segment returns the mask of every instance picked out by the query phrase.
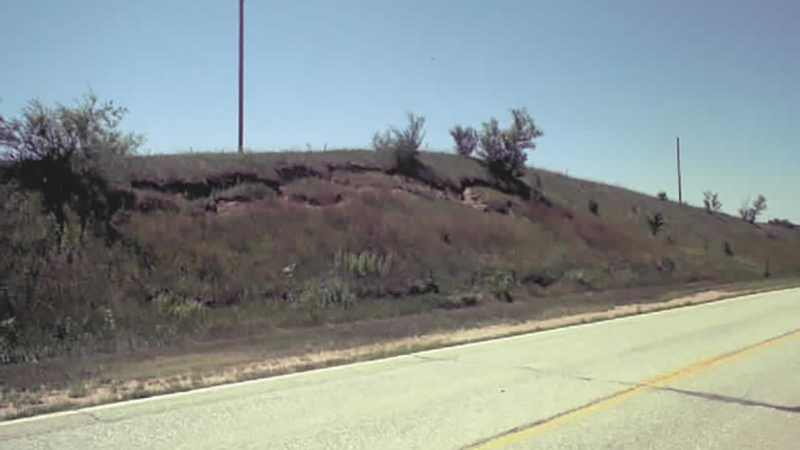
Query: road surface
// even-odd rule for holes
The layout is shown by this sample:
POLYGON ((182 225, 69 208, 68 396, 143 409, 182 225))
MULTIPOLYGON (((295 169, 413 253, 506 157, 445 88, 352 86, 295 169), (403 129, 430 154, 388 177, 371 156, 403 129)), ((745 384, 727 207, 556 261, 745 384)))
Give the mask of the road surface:
POLYGON ((679 449, 800 449, 800 289, 756 295, 690 307, 316 371, 3 423, 0 427, 0 449, 350 449, 568 449, 572 448, 679 449))

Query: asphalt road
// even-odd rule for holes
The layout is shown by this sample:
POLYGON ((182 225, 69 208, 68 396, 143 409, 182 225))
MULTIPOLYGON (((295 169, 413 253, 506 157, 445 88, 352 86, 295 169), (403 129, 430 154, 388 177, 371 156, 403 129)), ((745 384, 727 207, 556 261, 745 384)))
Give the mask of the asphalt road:
POLYGON ((16 421, 0 424, 0 448, 8 449, 446 449, 628 448, 633 449, 800 449, 800 288, 533 334, 335 368, 16 421))

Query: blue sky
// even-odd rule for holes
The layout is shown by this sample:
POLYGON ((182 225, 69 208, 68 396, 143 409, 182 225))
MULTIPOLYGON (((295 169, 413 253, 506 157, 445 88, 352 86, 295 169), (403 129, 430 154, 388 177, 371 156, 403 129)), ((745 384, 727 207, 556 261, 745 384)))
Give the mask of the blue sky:
MULTIPOLYGON (((767 217, 785 217, 800 223, 800 127, 794 125, 800 116, 800 4, 795 0, 550 1, 358 0, 296 0, 280 2, 247 0, 245 30, 245 146, 255 151, 307 148, 367 147, 374 131, 404 122, 407 110, 427 117, 427 145, 433 150, 452 151, 448 129, 456 123, 477 126, 494 116, 507 125, 509 108, 525 106, 545 132, 528 164, 650 193, 664 190, 676 198, 674 136, 681 136, 685 200, 700 205, 704 189, 719 191, 725 210, 734 213, 744 198, 764 194, 768 200, 767 217)), ((203 0, 1 0, 0 5, 0 114, 15 115, 30 98, 69 104, 90 87, 101 96, 131 109, 122 126, 146 135, 145 152, 170 153, 192 150, 235 150, 237 137, 238 0, 203 0)))

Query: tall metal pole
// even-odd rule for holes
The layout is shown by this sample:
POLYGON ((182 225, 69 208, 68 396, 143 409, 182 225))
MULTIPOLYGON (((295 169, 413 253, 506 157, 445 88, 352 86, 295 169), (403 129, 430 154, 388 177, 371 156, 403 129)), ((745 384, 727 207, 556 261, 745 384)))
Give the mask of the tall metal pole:
POLYGON ((238 115, 238 152, 243 154, 243 88, 244 90, 243 81, 244 75, 243 71, 244 61, 244 38, 244 0, 240 0, 239 23, 239 92, 238 115))
POLYGON ((679 204, 682 204, 682 197, 681 174, 680 151, 680 141, 679 137, 676 137, 677 149, 677 166, 678 182, 679 200, 679 204))

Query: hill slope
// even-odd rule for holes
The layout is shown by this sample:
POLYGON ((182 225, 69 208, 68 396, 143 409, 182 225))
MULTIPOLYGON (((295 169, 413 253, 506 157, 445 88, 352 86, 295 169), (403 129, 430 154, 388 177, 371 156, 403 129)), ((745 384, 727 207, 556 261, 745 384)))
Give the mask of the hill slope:
MULTIPOLYGON (((487 302, 534 302, 546 306, 550 298, 570 292, 705 280, 734 281, 800 274, 800 230, 773 225, 745 223, 740 219, 606 185, 571 178, 531 168, 519 183, 498 183, 477 160, 446 154, 422 153, 423 170, 411 178, 397 174, 381 154, 369 151, 343 151, 292 153, 163 155, 131 158, 117 169, 117 188, 133 193, 133 203, 118 220, 128 244, 110 248, 88 243, 78 259, 47 269, 58 289, 40 290, 37 298, 80 326, 59 321, 47 332, 62 337, 49 339, 46 353, 55 354, 69 346, 65 335, 94 336, 91 342, 111 342, 113 348, 163 343, 182 335, 214 337, 246 334, 262 328, 402 315, 440 309, 478 307, 487 302), (660 212, 666 224, 655 234, 647 221, 660 212), (597 215, 590 212, 589 201, 598 203, 597 215)), ((13 292, 24 292, 23 286, 12 279, 8 285, 13 292)))
POLYGON ((288 289, 320 277, 348 279, 359 298, 401 296, 406 285, 432 277, 441 294, 459 293, 473 289, 492 290, 491 275, 510 275, 509 290, 521 290, 519 297, 580 289, 597 289, 655 283, 675 283, 701 279, 737 280, 764 276, 767 259, 771 275, 780 275, 800 272, 800 232, 772 225, 750 225, 739 219, 610 186, 569 178, 542 170, 529 169, 522 185, 508 186, 493 180, 477 161, 446 154, 426 153, 421 158, 427 169, 413 179, 392 173, 391 166, 377 153, 365 151, 279 154, 162 156, 134 159, 127 171, 127 179, 137 194, 139 212, 132 215, 128 228, 160 254, 160 270, 172 285, 178 276, 210 288, 211 304, 222 290, 233 293, 236 302, 253 300, 271 289, 288 289), (337 254, 366 254, 371 255, 364 261, 391 259, 382 272, 373 267, 344 267, 337 254), (655 235, 648 225, 648 218, 660 212, 666 225, 655 235), (282 269, 296 263, 290 282, 282 269), (598 215, 589 212, 589 200, 598 202, 598 215), (206 275, 210 263, 218 273, 206 275))

